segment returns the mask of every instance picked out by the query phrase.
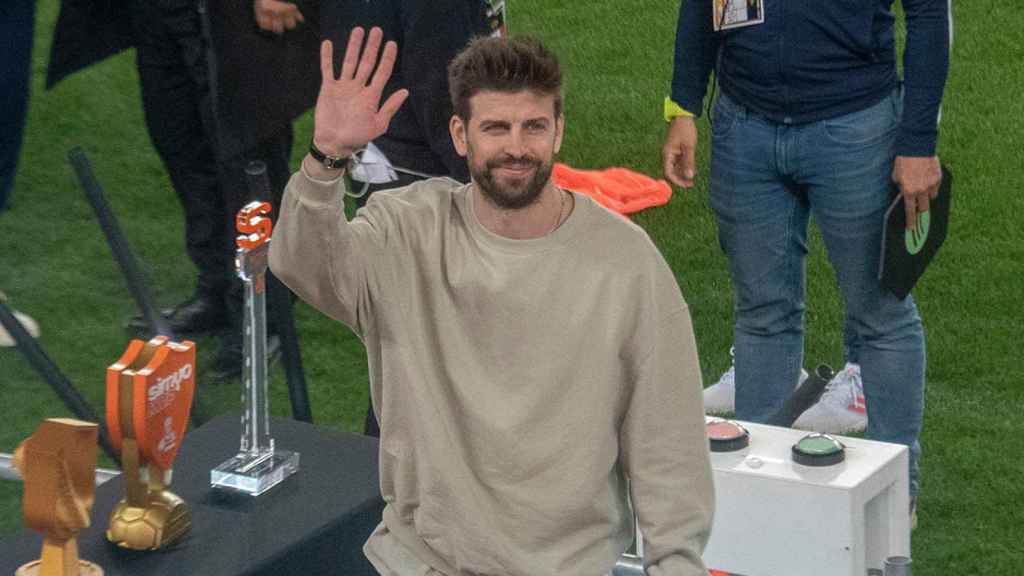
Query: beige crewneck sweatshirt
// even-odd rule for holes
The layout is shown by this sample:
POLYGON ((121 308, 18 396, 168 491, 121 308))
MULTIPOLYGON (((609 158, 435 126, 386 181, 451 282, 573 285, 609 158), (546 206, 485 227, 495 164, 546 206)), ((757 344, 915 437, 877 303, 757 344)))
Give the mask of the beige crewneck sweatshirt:
POLYGON ((713 491, 703 415, 698 357, 689 312, 671 271, 643 229, 576 194, 574 211, 560 227, 541 239, 513 240, 490 233, 475 217, 471 187, 448 179, 426 180, 401 189, 376 193, 349 223, 342 208, 343 182, 318 183, 300 171, 289 182, 269 253, 271 270, 304 300, 355 330, 367 347, 373 405, 381 424, 380 477, 385 506, 383 532, 401 543, 366 547, 377 569, 386 576, 404 576, 401 556, 413 557, 446 576, 603 576, 627 547, 632 535, 628 490, 644 533, 648 576, 706 576, 700 557, 711 527, 713 491))

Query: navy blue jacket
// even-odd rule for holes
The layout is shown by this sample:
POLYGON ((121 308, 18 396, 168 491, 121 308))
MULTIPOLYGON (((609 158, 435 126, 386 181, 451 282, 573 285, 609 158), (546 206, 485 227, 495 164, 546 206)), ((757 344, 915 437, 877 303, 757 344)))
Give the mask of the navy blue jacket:
MULTIPOLYGON (((687 110, 699 115, 710 73, 717 63, 717 75, 722 92, 755 112, 780 123, 802 123, 831 118, 866 108, 882 100, 898 86, 892 0, 765 0, 765 23, 716 33, 712 27, 712 0, 682 0, 677 31, 671 99, 687 110)), ((935 153, 939 109, 948 69, 950 28, 949 0, 902 0, 908 30, 904 55, 903 116, 896 142, 896 154, 906 156, 930 156, 935 153)))

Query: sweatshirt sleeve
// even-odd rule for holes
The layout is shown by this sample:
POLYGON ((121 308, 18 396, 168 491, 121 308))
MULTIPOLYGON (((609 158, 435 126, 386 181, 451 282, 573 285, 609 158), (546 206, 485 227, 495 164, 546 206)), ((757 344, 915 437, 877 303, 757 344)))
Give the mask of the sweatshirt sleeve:
POLYGON ((313 180, 301 169, 291 177, 284 193, 279 216, 272 236, 269 260, 270 268, 277 277, 301 298, 327 315, 347 325, 362 337, 371 327, 371 290, 376 283, 370 263, 386 242, 388 217, 378 202, 371 202, 350 222, 346 221, 344 210, 344 177, 328 182, 313 180))
POLYGON ((655 320, 658 324, 652 347, 639 366, 620 439, 633 505, 645 543, 644 563, 647 576, 706 576, 702 554, 710 534, 714 503, 714 496, 709 454, 705 431, 699 362, 689 311, 685 307, 655 320))
POLYGON ((687 111, 697 116, 701 114, 705 95, 710 74, 715 65, 719 44, 719 36, 712 31, 712 2, 708 0, 681 0, 675 43, 673 75, 671 89, 671 99, 687 111))
POLYGON ((939 111, 948 71, 951 30, 950 0, 902 0, 906 16, 907 34, 903 59, 904 73, 903 114, 896 142, 896 154, 903 156, 931 156, 935 154, 938 132, 939 111))

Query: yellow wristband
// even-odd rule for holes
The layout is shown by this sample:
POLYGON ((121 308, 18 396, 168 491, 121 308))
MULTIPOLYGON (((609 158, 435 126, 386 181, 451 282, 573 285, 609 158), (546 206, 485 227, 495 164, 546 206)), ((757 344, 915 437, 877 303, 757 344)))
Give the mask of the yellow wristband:
POLYGON ((694 117, 693 113, 686 110, 680 106, 668 96, 666 96, 664 102, 664 118, 666 122, 671 122, 674 118, 682 116, 685 117, 694 117))

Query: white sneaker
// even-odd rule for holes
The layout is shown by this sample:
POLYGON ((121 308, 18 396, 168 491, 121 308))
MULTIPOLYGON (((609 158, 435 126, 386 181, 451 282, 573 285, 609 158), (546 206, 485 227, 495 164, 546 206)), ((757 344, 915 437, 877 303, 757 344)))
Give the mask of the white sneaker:
MULTIPOLYGON (((11 309, 12 314, 15 318, 30 335, 34 338, 39 338, 39 327, 37 322, 27 314, 11 309)), ((0 347, 13 347, 17 344, 14 339, 1 324, 0 326, 0 347)), ((6 302, 6 295, 0 291, 0 301, 6 302)))
MULTIPOLYGON (((734 347, 730 347, 730 356, 733 360, 730 367, 715 384, 703 390, 703 399, 706 414, 713 415, 720 415, 735 412, 735 382, 734 347)), ((801 373, 795 388, 805 381, 808 376, 807 370, 801 369, 801 373)))
POLYGON ((793 424, 794 428, 824 433, 841 434, 866 431, 868 419, 859 364, 847 363, 843 370, 836 374, 826 386, 825 390, 818 402, 805 411, 793 424))
POLYGON ((731 413, 735 411, 735 382, 734 347, 731 347, 729 352, 732 360, 730 367, 720 378, 715 384, 703 390, 703 401, 706 414, 718 414, 731 413))

